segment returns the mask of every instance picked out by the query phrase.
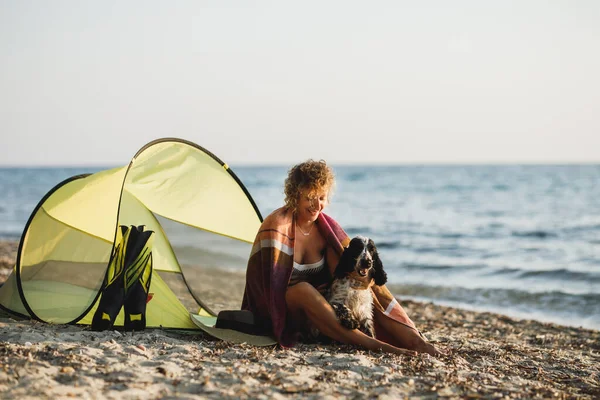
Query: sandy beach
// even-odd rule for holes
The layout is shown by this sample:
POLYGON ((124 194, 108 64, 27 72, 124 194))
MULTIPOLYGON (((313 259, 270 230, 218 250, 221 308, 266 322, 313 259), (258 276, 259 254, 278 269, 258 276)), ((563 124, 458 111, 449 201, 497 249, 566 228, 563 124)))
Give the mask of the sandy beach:
MULTIPOLYGON (((200 332, 189 333, 156 329, 133 333, 113 331, 93 332, 84 326, 50 325, 32 321, 19 321, 5 316, 0 319, 0 399, 72 398, 93 399, 216 398, 560 398, 600 398, 600 332, 528 320, 519 320, 496 314, 469 311, 426 303, 404 301, 400 302, 426 336, 449 355, 436 358, 426 355, 407 357, 368 352, 349 346, 337 345, 301 344, 291 349, 274 347, 260 348, 217 341, 200 332)), ((17 243, 0 241, 0 281, 5 280, 14 264, 17 243)), ((230 273, 227 280, 236 288, 243 284, 243 274, 230 273)))

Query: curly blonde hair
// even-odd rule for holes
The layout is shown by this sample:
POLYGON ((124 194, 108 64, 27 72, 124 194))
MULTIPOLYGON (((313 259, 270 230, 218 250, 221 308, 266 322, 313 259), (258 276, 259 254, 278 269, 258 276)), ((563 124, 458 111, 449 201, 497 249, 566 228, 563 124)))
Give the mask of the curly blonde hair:
POLYGON ((311 159, 294 166, 288 171, 288 175, 285 181, 284 187, 285 201, 285 207, 295 212, 297 209, 298 201, 301 190, 307 190, 311 193, 325 191, 328 195, 328 202, 333 190, 335 178, 332 168, 323 160, 315 161, 311 159))

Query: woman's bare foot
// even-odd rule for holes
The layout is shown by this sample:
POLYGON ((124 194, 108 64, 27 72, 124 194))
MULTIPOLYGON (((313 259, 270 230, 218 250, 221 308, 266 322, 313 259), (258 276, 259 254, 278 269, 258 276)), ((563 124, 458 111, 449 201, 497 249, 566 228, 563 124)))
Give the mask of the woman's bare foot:
POLYGON ((417 355, 419 353, 416 351, 404 349, 396 348, 393 351, 395 354, 413 357, 417 355))
POLYGON ((432 356, 444 356, 449 355, 445 352, 437 349, 435 346, 428 342, 422 341, 415 349, 417 352, 430 354, 432 356))

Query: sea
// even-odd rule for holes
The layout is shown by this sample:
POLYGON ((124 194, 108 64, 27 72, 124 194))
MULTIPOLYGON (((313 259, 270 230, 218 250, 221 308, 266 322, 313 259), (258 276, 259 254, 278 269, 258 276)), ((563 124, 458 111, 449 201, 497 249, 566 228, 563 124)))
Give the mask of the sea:
MULTIPOLYGON (((371 237, 375 242, 388 275, 390 290, 401 299, 409 299, 481 311, 498 312, 518 319, 531 319, 600 330, 600 165, 397 165, 375 166, 334 164, 336 183, 327 212, 341 224, 350 236, 361 235, 371 237)), ((48 190, 69 176, 106 169, 95 167, 52 168, 0 168, 0 239, 18 241, 32 211, 48 190)), ((263 217, 283 204, 283 184, 288 166, 232 166, 233 170, 251 194, 263 217)), ((246 259, 238 256, 236 264, 243 271, 246 259)))

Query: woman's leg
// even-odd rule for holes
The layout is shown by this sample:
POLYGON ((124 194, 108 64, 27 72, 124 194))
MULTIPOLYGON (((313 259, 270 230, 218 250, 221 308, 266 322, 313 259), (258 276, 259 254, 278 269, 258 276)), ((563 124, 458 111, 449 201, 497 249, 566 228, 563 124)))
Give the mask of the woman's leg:
POLYGON ((293 315, 303 314, 320 332, 329 337, 340 342, 350 344, 361 346, 372 351, 384 351, 396 354, 407 355, 414 355, 415 352, 399 348, 371 337, 356 329, 352 330, 343 327, 339 322, 332 307, 318 291, 311 285, 305 282, 301 282, 288 288, 286 294, 286 300, 288 311, 293 315))
POLYGON ((408 349, 414 350, 418 352, 427 353, 431 355, 440 355, 440 352, 431 344, 425 341, 416 330, 395 321, 389 318, 378 311, 374 311, 374 316, 376 327, 378 326, 384 329, 389 335, 389 341, 392 345, 408 349))

